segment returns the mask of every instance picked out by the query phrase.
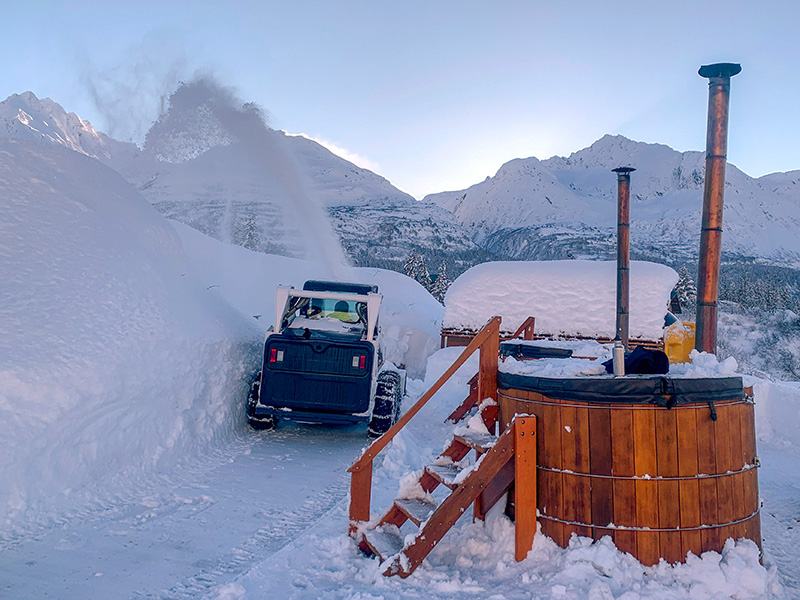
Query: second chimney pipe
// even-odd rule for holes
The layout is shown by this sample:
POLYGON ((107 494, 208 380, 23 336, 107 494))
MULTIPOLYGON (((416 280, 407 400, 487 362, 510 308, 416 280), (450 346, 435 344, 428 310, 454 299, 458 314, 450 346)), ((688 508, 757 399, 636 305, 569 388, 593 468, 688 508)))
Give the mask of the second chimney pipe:
POLYGON ((717 337, 717 313, 721 254, 722 224, 727 153, 730 78, 741 71, 741 65, 732 63, 719 63, 700 67, 698 74, 709 79, 709 90, 705 178, 698 275, 696 326, 696 350, 716 354, 717 337))
POLYGON ((628 350, 629 334, 629 307, 630 285, 630 245, 629 241, 630 219, 630 173, 636 169, 630 167, 620 167, 612 170, 617 174, 618 179, 617 228, 617 302, 616 337, 621 340, 626 351, 628 350))

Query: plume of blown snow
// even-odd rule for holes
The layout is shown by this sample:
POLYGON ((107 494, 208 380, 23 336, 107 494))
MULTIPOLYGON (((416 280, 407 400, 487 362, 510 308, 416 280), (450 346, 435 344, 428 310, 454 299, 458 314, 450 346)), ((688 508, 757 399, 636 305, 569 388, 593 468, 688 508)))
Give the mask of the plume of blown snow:
POLYGON ((169 90, 173 89, 190 74, 188 63, 182 44, 171 36, 167 36, 162 33, 154 32, 146 37, 141 44, 132 47, 110 67, 101 67, 87 62, 83 68, 80 79, 101 118, 104 131, 116 140, 128 141, 141 145, 148 130, 164 109, 169 90))
POLYGON ((202 105, 207 107, 224 128, 246 151, 257 169, 269 169, 276 177, 285 194, 287 212, 295 218, 303 235, 307 258, 323 262, 332 277, 342 279, 347 264, 339 242, 334 233, 322 204, 309 191, 308 182, 292 158, 281 146, 281 137, 268 127, 263 109, 254 103, 245 103, 238 99, 231 89, 223 86, 209 76, 200 76, 194 80, 181 86, 180 93, 182 100, 198 106, 202 105))

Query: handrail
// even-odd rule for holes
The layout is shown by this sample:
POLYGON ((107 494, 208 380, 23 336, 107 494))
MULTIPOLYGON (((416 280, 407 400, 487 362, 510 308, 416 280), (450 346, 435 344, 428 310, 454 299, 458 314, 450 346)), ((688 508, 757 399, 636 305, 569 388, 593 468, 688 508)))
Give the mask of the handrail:
POLYGON ((391 427, 380 437, 371 444, 348 470, 348 472, 354 472, 363 467, 366 462, 371 462, 392 440, 397 433, 406 425, 444 384, 493 333, 499 333, 499 327, 502 317, 496 316, 491 319, 473 339, 453 364, 409 410, 391 427))
POLYGON ((535 317, 529 316, 519 327, 511 337, 515 339, 523 334, 523 340, 532 340, 534 337, 535 317))
POLYGON ((501 317, 495 315, 480 331, 454 362, 403 416, 379 438, 375 440, 347 470, 351 475, 350 505, 349 514, 350 525, 349 529, 350 535, 356 535, 358 522, 370 521, 371 488, 373 460, 389 443, 395 436, 468 359, 477 350, 481 348, 478 377, 478 388, 480 399, 485 398, 491 390, 494 396, 497 392, 497 368, 499 344, 499 332, 501 317))

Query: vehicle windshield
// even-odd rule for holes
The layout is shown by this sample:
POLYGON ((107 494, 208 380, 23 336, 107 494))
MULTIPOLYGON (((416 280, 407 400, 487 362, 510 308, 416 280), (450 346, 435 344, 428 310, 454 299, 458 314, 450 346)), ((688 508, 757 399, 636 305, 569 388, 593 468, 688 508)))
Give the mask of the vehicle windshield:
POLYGON ((363 335, 366 328, 366 303, 342 300, 311 298, 293 298, 289 309, 284 318, 284 328, 306 328, 313 331, 324 331, 363 335))

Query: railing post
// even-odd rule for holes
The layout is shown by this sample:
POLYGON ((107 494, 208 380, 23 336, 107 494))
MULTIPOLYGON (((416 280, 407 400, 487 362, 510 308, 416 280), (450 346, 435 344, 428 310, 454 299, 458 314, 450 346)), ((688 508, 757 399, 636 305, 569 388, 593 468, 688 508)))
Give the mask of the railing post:
POLYGON ((531 549, 536 529, 537 491, 537 457, 536 416, 521 416, 517 415, 512 423, 514 428, 515 524, 515 558, 518 562, 524 560, 531 549))
POLYGON ((523 332, 523 340, 534 340, 535 321, 535 317, 530 317, 528 323, 523 332))
POLYGON ((499 317, 495 317, 490 324, 491 329, 486 339, 480 347, 478 385, 478 406, 485 398, 491 398, 496 399, 497 393, 497 380, 499 345, 499 329, 501 320, 499 317))
POLYGON ((358 522, 366 522, 370 520, 371 489, 373 464, 370 460, 366 465, 355 470, 351 471, 350 504, 349 517, 349 529, 348 531, 351 536, 355 534, 358 522))
POLYGON ((511 335, 512 339, 515 339, 522 335, 523 340, 533 340, 535 335, 535 317, 529 316, 523 322, 512 336, 511 335))

